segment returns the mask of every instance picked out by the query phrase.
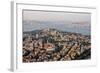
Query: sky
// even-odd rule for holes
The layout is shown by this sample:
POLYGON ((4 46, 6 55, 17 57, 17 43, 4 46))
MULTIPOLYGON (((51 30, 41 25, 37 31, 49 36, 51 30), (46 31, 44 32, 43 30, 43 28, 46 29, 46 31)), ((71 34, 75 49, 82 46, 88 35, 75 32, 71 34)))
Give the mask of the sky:
POLYGON ((42 11, 37 11, 27 10, 23 10, 23 31, 30 31, 39 29, 50 28, 54 28, 59 29, 65 31, 74 32, 86 34, 90 34, 91 26, 91 14, 89 13, 82 13, 66 12, 58 12, 42 11))

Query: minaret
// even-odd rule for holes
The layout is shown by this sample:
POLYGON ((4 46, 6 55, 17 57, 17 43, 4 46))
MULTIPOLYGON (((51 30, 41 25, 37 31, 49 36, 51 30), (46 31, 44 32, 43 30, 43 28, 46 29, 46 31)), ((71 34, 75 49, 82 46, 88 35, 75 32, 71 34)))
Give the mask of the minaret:
POLYGON ((38 35, 38 34, 36 34, 36 38, 40 37, 38 35))

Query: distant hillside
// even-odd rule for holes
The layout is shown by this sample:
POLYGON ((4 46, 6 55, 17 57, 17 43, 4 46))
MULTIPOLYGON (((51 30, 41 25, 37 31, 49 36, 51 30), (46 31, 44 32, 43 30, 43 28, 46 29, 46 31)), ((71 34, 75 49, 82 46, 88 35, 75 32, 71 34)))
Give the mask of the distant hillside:
POLYGON ((65 34, 77 34, 75 35, 79 34, 77 35, 83 35, 81 33, 69 32, 60 30, 53 28, 48 28, 39 30, 27 31, 23 32, 23 34, 34 34, 32 35, 38 34, 44 32, 44 30, 47 32, 48 31, 49 32, 50 31, 54 31, 59 32, 65 34))

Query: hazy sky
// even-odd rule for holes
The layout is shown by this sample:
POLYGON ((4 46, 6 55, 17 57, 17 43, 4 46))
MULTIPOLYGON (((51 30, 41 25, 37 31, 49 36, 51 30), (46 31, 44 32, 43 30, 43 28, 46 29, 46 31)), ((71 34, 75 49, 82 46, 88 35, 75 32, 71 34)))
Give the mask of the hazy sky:
POLYGON ((90 23, 90 14, 88 13, 77 13, 65 12, 67 13, 63 12, 54 12, 40 11, 34 11, 24 10, 23 13, 23 20, 30 20, 43 21, 65 21, 78 22, 86 22, 90 23))
POLYGON ((85 33, 90 34, 90 30, 91 18, 91 14, 87 13, 78 13, 64 12, 55 12, 41 11, 24 10, 23 13, 23 30, 25 31, 29 31, 38 29, 49 28, 57 28, 62 30, 79 32, 81 33, 82 32, 87 32, 85 33))

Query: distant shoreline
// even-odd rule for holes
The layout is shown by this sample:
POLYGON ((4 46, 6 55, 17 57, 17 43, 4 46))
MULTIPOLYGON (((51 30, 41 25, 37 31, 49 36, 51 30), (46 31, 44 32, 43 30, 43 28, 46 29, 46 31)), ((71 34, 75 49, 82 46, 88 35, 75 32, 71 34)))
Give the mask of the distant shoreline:
MULTIPOLYGON (((66 31, 55 29, 56 30, 60 32, 62 32, 74 34, 78 34, 82 35, 91 36, 91 32, 90 34, 86 34, 75 32, 66 31)), ((32 33, 34 31, 40 31, 44 29, 37 29, 37 30, 25 31, 22 32, 25 33, 32 33)), ((54 29, 53 27, 52 29, 54 29)))

